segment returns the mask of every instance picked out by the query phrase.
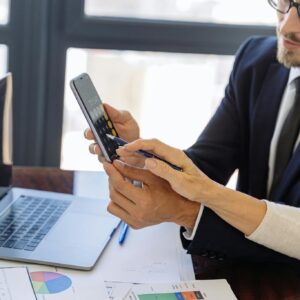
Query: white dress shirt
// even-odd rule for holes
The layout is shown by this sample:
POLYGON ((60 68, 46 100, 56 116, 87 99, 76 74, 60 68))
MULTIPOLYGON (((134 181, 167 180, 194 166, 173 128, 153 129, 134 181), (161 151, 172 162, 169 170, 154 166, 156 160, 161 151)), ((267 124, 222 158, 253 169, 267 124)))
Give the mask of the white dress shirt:
MULTIPOLYGON (((267 201, 266 200, 267 208, 267 212, 259 227, 249 236, 247 238, 272 249, 279 251, 280 246, 278 245, 278 241, 284 249, 287 244, 279 242, 285 240, 280 238, 274 244, 272 232, 276 231, 279 235, 285 229, 277 230, 279 226, 280 222, 275 223, 279 216, 282 216, 282 222, 288 223, 289 218, 291 222, 291 226, 295 225, 295 221, 296 219, 300 220, 300 208, 291 207, 287 209, 285 205, 281 205, 267 201), (293 218, 289 217, 292 209, 293 218)), ((278 115, 275 128, 270 147, 269 166, 269 170, 267 186, 267 190, 269 193, 272 182, 274 173, 274 167, 276 151, 276 148, 280 132, 286 117, 294 102, 295 94, 295 86, 294 79, 300 76, 300 68, 291 68, 287 85, 285 90, 283 96, 278 115)), ((188 229, 183 234, 187 240, 193 240, 204 210, 204 206, 201 204, 199 212, 193 230, 188 229)), ((298 234, 298 239, 291 235, 291 244, 298 240, 298 257, 300 260, 300 234, 298 234)), ((300 141, 300 133, 295 144, 294 150, 300 141)), ((299 223, 295 233, 299 231, 300 221, 298 221, 299 223)))
MULTIPOLYGON (((296 88, 294 80, 300 76, 300 68, 291 68, 288 83, 285 91, 283 97, 280 107, 277 119, 274 133, 272 139, 270 148, 269 165, 269 171, 267 187, 268 194, 269 194, 271 187, 273 179, 276 153, 277 145, 280 133, 285 120, 294 103, 295 98, 296 88)), ((300 133, 295 144, 294 151, 297 146, 300 140, 300 133)))

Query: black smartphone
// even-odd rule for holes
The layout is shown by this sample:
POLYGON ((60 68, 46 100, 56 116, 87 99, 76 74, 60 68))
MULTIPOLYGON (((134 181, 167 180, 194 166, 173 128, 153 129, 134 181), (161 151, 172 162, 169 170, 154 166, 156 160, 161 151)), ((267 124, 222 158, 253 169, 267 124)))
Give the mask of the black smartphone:
POLYGON ((70 84, 71 88, 88 123, 95 137, 96 141, 99 145, 104 156, 107 161, 111 162, 118 157, 116 150, 118 147, 118 143, 110 139, 105 135, 108 134, 115 136, 119 136, 113 124, 105 110, 102 102, 88 74, 84 73, 71 80, 70 84))

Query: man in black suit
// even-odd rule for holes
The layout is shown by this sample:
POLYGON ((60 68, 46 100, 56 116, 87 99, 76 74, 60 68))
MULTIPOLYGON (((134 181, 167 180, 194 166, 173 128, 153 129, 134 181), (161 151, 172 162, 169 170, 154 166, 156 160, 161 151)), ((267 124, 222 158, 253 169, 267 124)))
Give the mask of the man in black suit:
MULTIPOLYGON (((239 49, 224 97, 218 109, 195 144, 185 151, 191 159, 209 178, 222 185, 226 184, 235 169, 239 171, 237 190, 256 199, 267 199, 274 202, 300 207, 300 147, 297 147, 299 142, 300 105, 298 114, 293 101, 288 99, 290 94, 300 94, 300 84, 296 81, 300 74, 300 4, 293 1, 277 0, 269 0, 270 5, 277 10, 278 24, 276 37, 248 39, 239 49)), ((111 202, 107 210, 124 220, 134 228, 139 228, 168 221, 174 222, 182 226, 181 235, 187 230, 191 230, 192 238, 182 236, 183 245, 190 253, 222 259, 243 259, 259 261, 264 260, 286 262, 294 262, 294 259, 274 251, 247 239, 239 228, 218 215, 214 211, 188 199, 174 191, 168 182, 143 169, 122 166, 116 162, 113 166, 103 163, 109 175, 111 202), (144 181, 144 188, 131 190, 122 176, 144 181)), ((118 130, 121 137, 130 141, 136 140, 139 136, 138 126, 128 112, 120 112, 107 105, 107 111, 118 130)), ((92 143, 90 151, 99 155, 100 160, 103 161, 99 147, 92 143)), ((267 209, 258 201, 262 213, 256 219, 261 221, 267 209)), ((135 156, 126 158, 128 164, 137 164, 135 156)), ((92 139, 92 133, 88 130, 85 137, 92 139)))

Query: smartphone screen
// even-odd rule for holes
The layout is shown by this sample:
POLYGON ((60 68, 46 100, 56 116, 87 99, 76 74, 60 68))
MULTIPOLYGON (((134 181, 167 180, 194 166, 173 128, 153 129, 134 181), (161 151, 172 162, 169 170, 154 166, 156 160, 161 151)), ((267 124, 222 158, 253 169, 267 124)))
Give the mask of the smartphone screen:
POLYGON ((106 112, 104 108, 101 100, 88 74, 82 74, 77 77, 71 81, 71 87, 80 106, 93 132, 97 142, 99 145, 106 159, 111 162, 118 157, 116 153, 116 149, 118 148, 118 144, 107 137, 106 134, 110 134, 114 136, 119 136, 114 126, 106 112))

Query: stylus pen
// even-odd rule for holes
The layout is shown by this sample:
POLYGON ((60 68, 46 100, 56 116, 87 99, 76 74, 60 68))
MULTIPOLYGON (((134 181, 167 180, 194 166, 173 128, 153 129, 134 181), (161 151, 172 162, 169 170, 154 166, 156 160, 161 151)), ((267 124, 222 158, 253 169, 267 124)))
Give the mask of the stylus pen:
POLYGON ((123 225, 120 233, 118 242, 121 246, 124 243, 128 230, 129 227, 127 223, 126 225, 126 223, 122 221, 122 225, 123 225))
MULTIPOLYGON (((174 169, 178 171, 182 171, 182 168, 179 167, 157 156, 153 154, 143 150, 139 150, 135 152, 139 154, 140 154, 148 158, 154 158, 164 162, 174 169)), ((123 146, 129 143, 118 137, 108 134, 105 135, 112 140, 116 141, 120 146, 123 146)))

